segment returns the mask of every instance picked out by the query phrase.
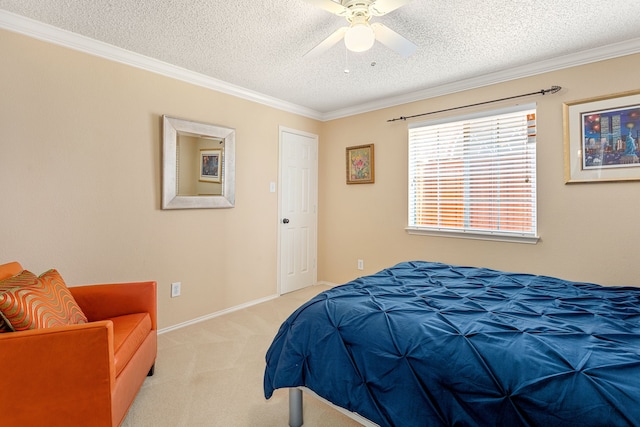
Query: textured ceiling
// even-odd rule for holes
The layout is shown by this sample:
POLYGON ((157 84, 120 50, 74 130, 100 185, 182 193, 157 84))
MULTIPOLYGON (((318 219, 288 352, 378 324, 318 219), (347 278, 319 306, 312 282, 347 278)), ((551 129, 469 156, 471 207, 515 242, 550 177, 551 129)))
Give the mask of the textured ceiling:
POLYGON ((310 59, 302 56, 338 28, 347 25, 344 19, 301 0, 246 0, 242 1, 190 0, 0 0, 0 9, 214 78, 285 102, 304 107, 324 115, 455 83, 537 64, 610 45, 625 43, 640 51, 640 0, 491 0, 416 0, 384 16, 372 18, 372 22, 381 22, 418 45, 417 52, 406 59, 378 43, 367 53, 348 53, 341 42, 319 57, 310 59))

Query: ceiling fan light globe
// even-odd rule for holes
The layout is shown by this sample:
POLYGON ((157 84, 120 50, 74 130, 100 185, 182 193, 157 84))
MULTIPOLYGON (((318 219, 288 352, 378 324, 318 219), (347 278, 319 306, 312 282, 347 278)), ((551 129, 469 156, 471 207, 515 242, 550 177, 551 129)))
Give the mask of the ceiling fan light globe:
POLYGON ((372 47, 375 41, 375 35, 373 30, 368 24, 353 24, 347 31, 344 37, 344 41, 348 50, 355 52, 362 52, 366 51, 372 47))

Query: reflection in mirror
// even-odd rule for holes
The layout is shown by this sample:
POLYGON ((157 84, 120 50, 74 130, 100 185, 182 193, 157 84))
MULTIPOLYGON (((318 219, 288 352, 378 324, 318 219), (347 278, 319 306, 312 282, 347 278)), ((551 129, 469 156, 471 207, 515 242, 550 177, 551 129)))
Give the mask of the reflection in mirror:
POLYGON ((234 206, 235 192, 235 129, 163 116, 163 194, 162 205, 163 209, 210 208, 226 208, 234 206))
POLYGON ((177 164, 178 182, 177 195, 182 196, 223 196, 223 175, 222 170, 225 139, 193 135, 186 133, 178 133, 177 140, 177 164))

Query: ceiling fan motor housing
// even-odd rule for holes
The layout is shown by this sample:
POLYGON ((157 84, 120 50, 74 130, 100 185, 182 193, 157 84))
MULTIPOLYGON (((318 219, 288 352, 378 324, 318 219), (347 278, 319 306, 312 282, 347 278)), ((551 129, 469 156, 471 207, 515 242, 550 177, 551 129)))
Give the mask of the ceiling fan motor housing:
POLYGON ((363 19, 368 22, 372 15, 371 7, 373 3, 372 1, 364 0, 344 0, 343 5, 346 9, 346 18, 348 22, 352 23, 356 19, 363 19))

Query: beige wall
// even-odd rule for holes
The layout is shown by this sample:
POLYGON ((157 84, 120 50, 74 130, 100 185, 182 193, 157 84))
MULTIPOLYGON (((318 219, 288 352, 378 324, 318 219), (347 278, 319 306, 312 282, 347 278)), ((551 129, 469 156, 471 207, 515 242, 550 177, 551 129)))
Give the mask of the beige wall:
MULTIPOLYGON (((400 261, 418 259, 558 276, 573 280, 593 281, 608 285, 636 285, 640 250, 640 182, 581 184, 565 185, 563 175, 563 102, 637 89, 640 54, 505 83, 324 123, 321 138, 319 192, 320 217, 319 278, 338 284, 363 273, 371 273, 400 261), (538 128, 538 228, 541 239, 537 245, 409 235, 404 231, 407 221, 407 121, 388 123, 388 119, 476 103, 545 89, 553 85, 563 86, 558 94, 523 98, 518 102, 537 102, 538 128), (375 184, 346 186, 345 181, 345 146, 375 143, 375 184), (364 272, 356 270, 357 259, 364 259, 364 272)), ((481 108, 511 105, 515 100, 481 108)), ((475 110, 466 109, 447 114, 465 114, 475 110)), ((441 113, 417 121, 448 115, 441 113)))
POLYGON ((319 134, 319 280, 339 283, 408 259, 432 260, 546 274, 613 285, 635 283, 640 182, 568 185, 563 182, 562 102, 633 89, 640 59, 637 55, 323 123, 5 31, 0 31, 0 178, 3 205, 0 211, 0 263, 19 259, 26 268, 38 273, 57 267, 70 285, 117 281, 156 280, 159 285, 159 325, 164 328, 271 295, 276 293, 277 195, 269 192, 269 182, 278 180, 278 125, 319 134), (532 245, 406 235, 407 219, 406 122, 387 123, 387 119, 539 90, 553 85, 563 86, 561 93, 525 99, 538 102, 538 179, 540 243, 532 245), (162 114, 236 128, 236 207, 232 209, 161 211, 161 118, 162 114), (376 184, 346 186, 345 182, 345 146, 376 143, 376 184), (171 299, 169 287, 172 281, 182 281, 182 297, 171 299), (365 259, 365 271, 356 270, 356 259, 365 259))
POLYGON ((17 260, 37 274, 55 266, 70 285, 118 281, 157 280, 160 329, 277 293, 276 281, 277 193, 269 193, 269 181, 277 181, 279 125, 318 134, 320 123, 306 118, 12 33, 0 30, 0 177, 2 206, 0 210, 0 263, 17 260), (161 120, 162 114, 236 128, 236 205, 234 209, 161 211, 161 120), (170 282, 182 281, 182 297, 170 299, 170 282))

